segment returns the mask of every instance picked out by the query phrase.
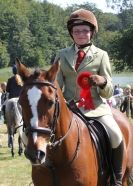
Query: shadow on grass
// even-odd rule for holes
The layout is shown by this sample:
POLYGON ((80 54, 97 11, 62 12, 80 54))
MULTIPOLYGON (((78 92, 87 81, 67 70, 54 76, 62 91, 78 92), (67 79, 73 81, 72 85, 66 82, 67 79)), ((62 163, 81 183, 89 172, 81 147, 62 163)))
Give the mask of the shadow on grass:
MULTIPOLYGON (((4 147, 4 149, 5 150, 0 151, 0 161, 6 160, 10 160, 14 159, 9 152, 7 148, 8 147, 4 147)), ((2 150, 3 148, 3 147, 1 148, 2 150)))
POLYGON ((23 153, 20 157, 18 154, 17 150, 13 153, 15 153, 14 156, 15 157, 12 157, 11 150, 11 149, 5 146, 4 145, 1 149, 0 147, 0 161, 7 160, 11 160, 24 156, 24 155, 23 153))
MULTIPOLYGON (((0 157, 0 161, 7 160, 12 160, 14 158, 8 155, 7 156, 0 157)), ((1 152, 0 155, 1 156, 1 152)))

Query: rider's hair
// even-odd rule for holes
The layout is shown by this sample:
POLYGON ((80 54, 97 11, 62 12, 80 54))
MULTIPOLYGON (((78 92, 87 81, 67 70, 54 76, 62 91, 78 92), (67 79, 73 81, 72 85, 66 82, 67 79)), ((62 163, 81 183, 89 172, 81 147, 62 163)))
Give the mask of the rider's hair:
POLYGON ((23 82, 19 74, 17 74, 16 73, 15 78, 17 85, 23 86, 23 82))
POLYGON ((17 85, 23 86, 23 82, 20 76, 17 72, 17 68, 15 64, 12 66, 12 72, 15 76, 15 78, 17 85))

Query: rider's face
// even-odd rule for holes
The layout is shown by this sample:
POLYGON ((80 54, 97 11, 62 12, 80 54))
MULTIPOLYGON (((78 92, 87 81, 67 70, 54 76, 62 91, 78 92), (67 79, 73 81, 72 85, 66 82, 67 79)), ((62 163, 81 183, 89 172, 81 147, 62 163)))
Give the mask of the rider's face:
POLYGON ((72 28, 72 32, 71 33, 73 37, 74 42, 78 45, 82 45, 87 44, 90 42, 92 34, 92 30, 89 26, 85 25, 77 25, 79 26, 75 26, 72 28))

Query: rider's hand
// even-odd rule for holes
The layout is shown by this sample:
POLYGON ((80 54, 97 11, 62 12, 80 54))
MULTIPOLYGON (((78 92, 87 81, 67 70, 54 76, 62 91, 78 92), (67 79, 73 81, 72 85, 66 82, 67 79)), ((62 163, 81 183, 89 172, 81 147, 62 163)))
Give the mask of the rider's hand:
POLYGON ((107 81, 105 77, 98 75, 91 75, 89 78, 89 83, 94 86, 99 86, 100 88, 104 88, 107 83, 107 81))

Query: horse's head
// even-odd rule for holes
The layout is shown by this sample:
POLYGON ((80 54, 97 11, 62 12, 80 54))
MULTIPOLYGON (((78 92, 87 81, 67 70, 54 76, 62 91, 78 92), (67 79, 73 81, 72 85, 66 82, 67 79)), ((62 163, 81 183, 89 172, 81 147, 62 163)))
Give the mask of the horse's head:
POLYGON ((25 133, 27 137, 27 142, 25 152, 26 157, 35 165, 44 163, 46 159, 46 150, 53 136, 58 115, 58 100, 56 84, 56 76, 58 71, 59 65, 57 61, 48 71, 36 69, 32 74, 17 58, 16 62, 17 68, 19 73, 24 81, 24 85, 19 98, 19 102, 22 108, 22 115, 24 123, 24 127, 25 133))

